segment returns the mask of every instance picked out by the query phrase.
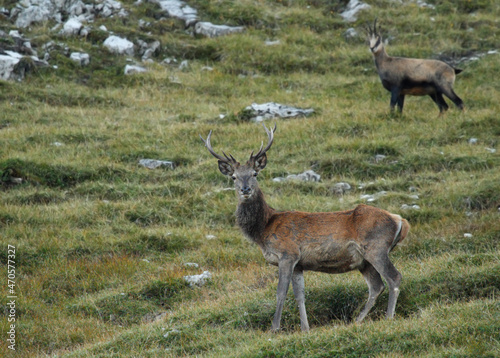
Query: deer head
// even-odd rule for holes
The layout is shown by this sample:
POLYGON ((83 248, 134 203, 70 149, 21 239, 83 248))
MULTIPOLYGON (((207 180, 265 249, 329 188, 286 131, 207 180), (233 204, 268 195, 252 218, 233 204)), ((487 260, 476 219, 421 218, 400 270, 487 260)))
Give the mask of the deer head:
MULTIPOLYGON (((367 34, 368 36, 369 46, 372 53, 376 53, 380 51, 383 47, 382 38, 378 31, 377 30, 377 19, 374 20, 373 28, 371 28, 369 24, 366 27, 367 34)), ((380 26, 379 29, 380 31, 380 26)))
POLYGON ((257 176, 260 171, 266 167, 267 161, 266 153, 272 145, 276 128, 276 124, 274 129, 270 130, 263 124, 265 130, 268 136, 268 143, 264 149, 262 144, 255 156, 252 152, 247 162, 243 166, 230 154, 228 155, 222 151, 223 156, 216 153, 213 149, 210 142, 212 131, 209 132, 206 141, 200 134, 200 137, 204 143, 207 149, 214 157, 218 159, 218 165, 221 173, 232 178, 235 184, 236 193, 241 201, 246 201, 252 198, 258 188, 257 176))

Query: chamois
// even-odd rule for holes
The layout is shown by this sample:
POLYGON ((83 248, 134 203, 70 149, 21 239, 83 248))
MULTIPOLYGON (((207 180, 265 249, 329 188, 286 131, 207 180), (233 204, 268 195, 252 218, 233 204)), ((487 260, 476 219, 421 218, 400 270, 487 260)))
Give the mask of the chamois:
POLYGON ((372 206, 359 205, 352 210, 337 212, 312 213, 297 211, 277 211, 267 204, 257 182, 257 176, 267 163, 266 151, 272 146, 276 127, 271 131, 264 125, 268 138, 268 145, 263 150, 263 144, 255 155, 251 154, 246 164, 241 165, 232 155, 219 155, 212 148, 210 140, 212 131, 208 134, 206 141, 199 135, 208 150, 218 161, 218 166, 221 173, 233 179, 238 199, 238 205, 236 213, 237 222, 244 235, 259 246, 267 262, 279 267, 279 278, 277 292, 277 305, 272 324, 272 331, 279 331, 284 302, 291 281, 299 309, 301 328, 304 332, 309 330, 305 306, 305 292, 303 271, 309 270, 333 274, 357 270, 361 272, 368 286, 369 292, 368 300, 356 320, 362 321, 374 305, 377 298, 385 288, 382 276, 389 286, 389 299, 386 318, 393 318, 402 276, 391 262, 388 255, 393 248, 406 237, 410 227, 407 221, 400 216, 372 206))
POLYGON ((399 112, 402 113, 404 103, 405 95, 421 96, 429 95, 439 108, 441 116, 449 107, 443 97, 444 93, 456 106, 462 110, 464 109, 463 101, 457 96, 452 87, 455 80, 455 75, 463 71, 438 60, 418 59, 388 56, 385 50, 381 35, 377 29, 376 18, 372 29, 368 24, 367 31, 370 49, 374 57, 376 67, 383 86, 387 90, 391 93, 390 106, 392 112, 397 103, 399 112))

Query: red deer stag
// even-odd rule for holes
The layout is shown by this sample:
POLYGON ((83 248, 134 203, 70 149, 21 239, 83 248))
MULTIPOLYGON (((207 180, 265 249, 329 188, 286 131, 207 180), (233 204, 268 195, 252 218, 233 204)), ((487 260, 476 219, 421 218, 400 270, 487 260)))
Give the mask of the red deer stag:
POLYGON ((455 80, 455 76, 463 71, 438 60, 418 59, 389 56, 385 50, 381 35, 377 29, 376 18, 372 28, 367 27, 368 40, 370 49, 374 57, 375 64, 383 87, 391 93, 390 106, 392 112, 397 104, 400 114, 403 110, 405 95, 421 96, 429 95, 439 108, 441 116, 449 107, 443 97, 444 93, 459 109, 464 110, 464 105, 462 99, 456 94, 452 88, 455 80))
POLYGON ((242 165, 230 154, 219 155, 214 151, 210 142, 212 130, 205 140, 200 136, 209 152, 217 159, 220 172, 231 177, 234 181, 238 202, 236 214, 238 224, 246 237, 259 246, 266 260, 279 268, 279 279, 277 291, 277 306, 272 325, 272 331, 279 331, 283 305, 291 281, 300 312, 301 329, 306 332, 309 328, 305 306, 305 293, 303 271, 309 270, 330 273, 343 273, 354 270, 359 270, 367 282, 369 293, 367 302, 356 320, 362 321, 374 305, 377 298, 384 289, 383 277, 389 286, 389 299, 387 313, 387 318, 393 318, 402 276, 390 261, 388 254, 398 243, 406 237, 410 227, 407 221, 399 216, 377 208, 365 205, 359 205, 353 210, 337 212, 313 213, 294 211, 277 211, 267 204, 257 182, 257 174, 266 167, 267 159, 266 153, 273 143, 275 128, 271 131, 264 125, 268 138, 268 144, 254 155, 253 151, 246 164, 242 165))

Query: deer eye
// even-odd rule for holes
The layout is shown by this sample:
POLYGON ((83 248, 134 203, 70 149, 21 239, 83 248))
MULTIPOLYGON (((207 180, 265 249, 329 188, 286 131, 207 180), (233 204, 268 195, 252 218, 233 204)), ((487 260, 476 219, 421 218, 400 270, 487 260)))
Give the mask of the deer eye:
POLYGON ((253 175, 255 177, 259 176, 258 175, 258 172, 254 172, 253 175))
POLYGON ((231 176, 232 180, 236 180, 236 176, 234 175, 231 176))

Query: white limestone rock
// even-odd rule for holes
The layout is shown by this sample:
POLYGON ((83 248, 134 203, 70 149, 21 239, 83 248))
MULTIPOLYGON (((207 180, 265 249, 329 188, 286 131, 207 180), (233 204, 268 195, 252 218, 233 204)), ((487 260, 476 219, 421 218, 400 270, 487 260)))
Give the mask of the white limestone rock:
POLYGON ((357 20, 357 16, 359 12, 363 10, 369 9, 372 7, 371 6, 358 0, 350 0, 348 4, 346 9, 341 13, 340 14, 344 21, 349 22, 354 22, 357 20))
POLYGON ((249 112, 252 116, 251 120, 257 122, 261 122, 267 119, 271 119, 276 117, 285 118, 290 118, 304 116, 308 116, 315 112, 312 108, 307 109, 303 109, 280 104, 272 102, 268 102, 270 103, 258 104, 254 103, 244 109, 249 112))
POLYGON ((215 25, 209 22, 197 22, 195 25, 195 31, 194 29, 195 34, 200 35, 211 38, 222 36, 235 33, 240 33, 246 30, 244 26, 238 26, 234 27, 225 25, 215 25))
POLYGON ((126 39, 113 35, 111 35, 105 40, 103 44, 106 48, 113 53, 120 54, 124 54, 130 56, 134 56, 134 44, 130 41, 126 39))
POLYGON ((90 62, 90 58, 89 54, 86 53, 74 52, 70 54, 70 59, 77 63, 81 66, 87 66, 90 62))

